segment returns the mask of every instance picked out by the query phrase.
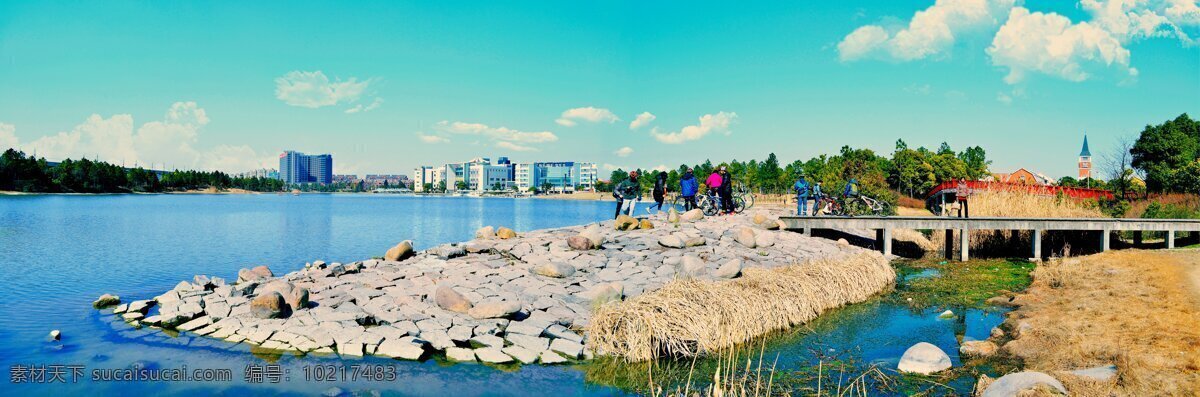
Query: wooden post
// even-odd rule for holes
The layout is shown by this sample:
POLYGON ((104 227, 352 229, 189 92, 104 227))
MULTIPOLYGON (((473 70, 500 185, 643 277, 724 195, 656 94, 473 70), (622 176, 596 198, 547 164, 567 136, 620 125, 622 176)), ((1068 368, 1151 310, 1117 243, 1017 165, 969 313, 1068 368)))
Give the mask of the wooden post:
POLYGON ((1110 242, 1111 230, 1106 229, 1102 230, 1101 247, 1101 251, 1104 252, 1109 251, 1110 247, 1110 242))
POLYGON ((970 243, 969 238, 969 230, 966 228, 964 228, 959 231, 961 261, 965 262, 969 260, 969 247, 970 243))
POLYGON ((1140 230, 1136 231, 1134 231, 1134 244, 1135 248, 1139 246, 1143 243, 1143 232, 1140 230))
POLYGON ((1035 261, 1041 261, 1042 243, 1042 230, 1033 230, 1032 242, 1033 248, 1032 256, 1031 258, 1035 261))
POLYGON ((883 253, 886 257, 892 255, 892 232, 890 228, 884 228, 883 231, 883 253))
POLYGON ((945 229, 944 246, 944 256, 946 260, 953 260, 953 229, 945 229))
POLYGON ((882 252, 883 252, 884 229, 876 229, 875 234, 874 247, 882 252))
POLYGON ((1166 244, 1167 249, 1171 249, 1175 248, 1175 231, 1173 230, 1168 230, 1166 234, 1166 244))

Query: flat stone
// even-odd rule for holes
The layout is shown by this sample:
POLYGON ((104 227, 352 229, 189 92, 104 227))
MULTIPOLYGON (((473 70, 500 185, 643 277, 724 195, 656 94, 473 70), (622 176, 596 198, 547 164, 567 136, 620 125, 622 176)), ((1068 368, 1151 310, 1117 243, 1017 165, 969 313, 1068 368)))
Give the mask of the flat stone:
POLYGON ((669 235, 661 237, 658 241, 658 244, 664 247, 671 248, 684 248, 685 244, 684 240, 678 236, 674 235, 669 235))
POLYGON ((959 353, 965 356, 986 357, 991 356, 997 352, 998 347, 994 342, 983 340, 985 341, 965 341, 960 345, 959 353))
POLYGON ((519 334, 509 334, 504 338, 514 345, 521 346, 534 352, 544 350, 548 348, 550 344, 550 340, 536 336, 532 336, 519 334))
POLYGON ((470 309, 467 314, 476 319, 501 318, 506 317, 515 313, 521 309, 520 303, 513 301, 503 301, 499 302, 485 303, 474 306, 470 309))
POLYGON ((379 344, 374 353, 380 356, 410 360, 418 360, 426 353, 422 347, 408 341, 397 339, 388 339, 379 344))
POLYGON ((510 356, 504 353, 501 349, 489 347, 489 348, 474 349, 474 353, 477 359, 482 362, 496 364, 512 362, 514 359, 510 356))
POLYGON ((567 359, 558 354, 551 350, 545 350, 540 353, 539 358, 539 363, 548 365, 559 364, 567 362, 567 359))
POLYGON ((523 364, 530 364, 536 362, 538 358, 538 353, 532 351, 520 346, 515 345, 503 348, 502 352, 514 358, 523 364))
POLYGON ((455 347, 447 348, 445 352, 447 358, 451 361, 460 362, 475 362, 476 360, 474 351, 471 349, 455 347))
POLYGON ((436 304, 443 309, 454 312, 461 313, 467 313, 472 307, 472 303, 463 295, 454 289, 448 286, 443 285, 436 288, 434 295, 434 299, 436 304))
POLYGON ((1084 369, 1074 370, 1069 372, 1075 375, 1101 381, 1108 381, 1117 375, 1117 366, 1109 364, 1109 365, 1100 366, 1084 369))
POLYGON ((108 294, 107 293, 102 295, 97 299, 93 303, 93 307, 99 309, 104 308, 118 304, 120 300, 119 296, 108 294))
POLYGON ((550 344, 549 349, 562 354, 568 357, 578 359, 583 353, 584 346, 578 343, 569 341, 564 339, 556 339, 550 344))
POLYGON ((696 278, 704 275, 706 266, 703 260, 694 255, 684 255, 681 259, 679 264, 676 269, 676 275, 682 277, 696 278))
POLYGON ((946 353, 936 346, 926 342, 921 342, 912 346, 906 350, 899 361, 898 368, 900 371, 928 375, 947 369, 951 367, 951 362, 949 357, 946 353))
POLYGON ((546 329, 544 333, 549 336, 556 338, 564 339, 575 342, 580 343, 583 341, 582 336, 558 324, 553 324, 546 329))
POLYGON ((500 348, 504 346, 504 339, 494 335, 477 335, 470 339, 470 341, 482 346, 500 348))
POLYGON ((563 278, 570 277, 576 273, 576 267, 562 263, 554 262, 543 262, 531 268, 531 272, 538 275, 554 278, 563 278))
POLYGON ((1065 388, 1058 380, 1047 374, 1033 371, 1027 371, 1008 374, 997 379, 986 388, 981 395, 981 397, 1010 397, 1017 396, 1020 392, 1032 389, 1040 385, 1056 390, 1063 395, 1068 394, 1065 388))

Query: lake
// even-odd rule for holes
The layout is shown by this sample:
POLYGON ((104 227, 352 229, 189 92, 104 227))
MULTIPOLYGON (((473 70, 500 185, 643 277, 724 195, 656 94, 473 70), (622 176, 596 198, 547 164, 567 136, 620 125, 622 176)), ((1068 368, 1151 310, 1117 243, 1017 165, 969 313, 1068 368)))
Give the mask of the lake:
MULTIPOLYGON (((332 194, 266 195, 58 195, 0 196, 0 351, 0 360, 11 376, 0 388, 3 395, 135 395, 139 394, 316 395, 334 387, 353 393, 373 392, 396 395, 622 395, 622 389, 595 383, 586 366, 532 366, 497 368, 473 364, 452 365, 433 359, 421 363, 370 358, 357 360, 253 354, 247 346, 132 327, 89 306, 103 292, 122 296, 123 301, 148 299, 199 273, 235 280, 238 269, 266 263, 278 275, 302 268, 306 261, 348 262, 379 256, 398 241, 412 239, 417 249, 470 239, 477 228, 487 225, 508 226, 520 231, 582 224, 611 218, 615 203, 563 200, 332 194), (169 381, 90 381, 93 370, 131 368, 227 369, 233 378, 227 382, 169 381), (394 371, 395 380, 315 378, 314 368, 345 368, 378 368, 394 371), (257 384, 245 378, 270 362, 284 371, 257 384), (45 367, 43 383, 13 383, 14 376, 45 367), (47 341, 46 334, 56 328, 64 333, 61 342, 47 341), (76 369, 83 371, 78 382, 71 381, 76 369)), ((923 340, 940 346, 958 363, 956 335, 982 340, 1003 318, 999 313, 969 312, 961 322, 936 320, 936 312, 907 309, 884 301, 873 301, 834 312, 829 319, 770 344, 767 357, 780 356, 780 369, 799 368, 812 363, 808 353, 815 347, 847 352, 864 363, 894 363, 908 346, 923 340)))

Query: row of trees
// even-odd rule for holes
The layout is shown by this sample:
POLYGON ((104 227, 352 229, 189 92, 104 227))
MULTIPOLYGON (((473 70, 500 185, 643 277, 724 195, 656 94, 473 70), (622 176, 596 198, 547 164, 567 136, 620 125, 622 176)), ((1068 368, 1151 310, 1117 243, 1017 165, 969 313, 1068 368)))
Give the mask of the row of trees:
POLYGON ((1156 125, 1147 125, 1132 144, 1125 144, 1117 165, 1112 171, 1120 173, 1109 177, 1114 179, 1127 180, 1133 176, 1133 168, 1141 171, 1145 176, 1145 184, 1148 191, 1158 193, 1200 193, 1200 121, 1193 120, 1185 113, 1172 120, 1156 125))
MULTIPOLYGON (((764 160, 732 161, 715 164, 709 160, 691 167, 701 182, 718 167, 726 165, 734 181, 757 193, 790 193, 792 184, 803 174, 810 183, 821 183, 826 193, 838 193, 851 178, 857 179, 863 192, 874 197, 894 202, 897 197, 896 191, 914 197, 921 197, 939 183, 953 179, 979 179, 987 176, 990 163, 981 147, 970 147, 960 152, 954 151, 944 142, 936 152, 923 147, 912 149, 901 139, 890 158, 881 156, 868 149, 856 149, 845 146, 834 156, 821 155, 807 160, 797 160, 782 166, 774 152, 764 160)), ((676 191, 681 176, 689 166, 685 164, 669 171, 637 171, 646 177, 639 178, 639 183, 646 192, 652 187, 657 173, 666 172, 668 186, 676 191)), ((611 191, 612 186, 628 179, 628 171, 617 169, 611 173, 609 183, 597 184, 600 190, 611 191)))
POLYGON ((7 149, 0 157, 0 190, 28 192, 85 193, 158 192, 210 188, 224 189, 236 188, 254 191, 282 191, 285 186, 281 180, 257 177, 233 177, 218 171, 175 171, 164 174, 161 178, 154 172, 140 168, 127 169, 106 162, 83 159, 77 160, 67 159, 52 167, 42 158, 35 158, 15 149, 7 149))

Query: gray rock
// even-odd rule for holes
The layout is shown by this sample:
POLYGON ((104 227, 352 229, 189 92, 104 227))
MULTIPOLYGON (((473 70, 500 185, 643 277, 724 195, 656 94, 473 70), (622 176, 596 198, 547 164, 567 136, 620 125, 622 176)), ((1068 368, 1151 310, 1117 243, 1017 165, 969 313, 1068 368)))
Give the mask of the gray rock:
POLYGON ((981 395, 981 397, 1011 397, 1016 396, 1022 391, 1029 390, 1041 385, 1056 391, 1066 396, 1067 392, 1064 386, 1056 379, 1051 376, 1044 373, 1032 371, 1026 371, 1004 375, 997 379, 986 388, 981 395))
POLYGON ((534 352, 543 350, 549 347, 550 341, 549 339, 533 336, 521 334, 507 334, 505 339, 514 345, 521 346, 534 352))
POLYGON ((409 360, 419 360, 425 353, 424 349, 420 346, 409 341, 401 339, 388 339, 379 344, 375 351, 376 355, 393 358, 399 358, 409 360))
MULTIPOLYGON (((557 278, 562 278, 569 277, 575 274, 576 268, 567 264, 552 262, 544 262, 531 268, 531 271, 535 274, 548 277, 557 278)), ((582 238, 586 241, 586 238, 582 238)))
POLYGON ((451 244, 449 245, 445 245, 438 247, 435 251, 436 255, 439 259, 446 260, 456 258, 468 255, 465 249, 460 246, 451 244))
POLYGON ((703 260, 694 255, 686 255, 681 258, 681 260, 676 270, 676 276, 693 278, 702 276, 705 272, 705 264, 703 260))
POLYGON ((694 236, 696 237, 691 237, 685 240, 685 246, 690 247, 702 246, 706 245, 706 238, 699 236, 694 236))
POLYGON ((451 361, 460 362, 476 362, 475 353, 471 349, 455 347, 447 348, 445 353, 447 358, 451 361))
POLYGON ((658 239, 658 244, 664 247, 671 248, 685 248, 685 243, 681 237, 674 235, 667 235, 662 237, 658 239))
POLYGON ((619 301, 623 296, 623 285, 615 282, 613 283, 604 283, 598 284, 579 294, 581 298, 591 301, 593 305, 600 305, 612 301, 619 301))
POLYGON ((479 361, 486 363, 491 363, 496 364, 512 362, 513 358, 505 353, 499 348, 490 347, 488 348, 474 349, 475 355, 479 361))
POLYGON ((704 217, 703 211, 700 209, 693 209, 683 213, 680 217, 681 220, 687 222, 695 222, 703 219, 704 217))
POLYGON ((513 301, 502 301, 476 305, 469 310, 467 314, 476 319, 501 318, 506 317, 515 313, 521 309, 520 303, 513 301))
POLYGON ((102 295, 96 300, 92 304, 94 308, 100 309, 119 304, 120 300, 119 296, 108 294, 107 293, 102 295))
POLYGON ((588 237, 581 235, 574 236, 567 237, 567 244, 570 248, 575 250, 582 251, 590 250, 595 248, 591 241, 588 237))
POLYGON ((715 277, 728 279, 737 277, 740 274, 743 267, 741 259, 732 259, 720 266, 717 270, 713 272, 713 276, 715 277))
POLYGON ((551 350, 545 350, 540 353, 539 358, 539 363, 548 365, 559 364, 567 362, 565 358, 551 350))
POLYGON ((485 226, 476 230, 475 235, 475 239, 490 239, 496 237, 496 233, 493 226, 485 226))
POLYGON ((925 342, 921 342, 912 346, 906 350, 899 361, 898 368, 900 371, 928 375, 947 369, 951 367, 951 362, 949 357, 946 353, 936 346, 925 342))
POLYGON ((755 246, 758 248, 768 248, 774 246, 776 242, 776 236, 774 233, 766 232, 758 232, 755 237, 755 246))
POLYGON ((568 341, 564 339, 555 339, 550 345, 549 349, 555 352, 557 352, 567 357, 578 359, 583 353, 583 345, 575 342, 568 341))
POLYGON ((444 310, 460 313, 466 313, 472 308, 472 304, 461 294, 449 286, 441 285, 435 290, 434 297, 435 303, 444 310))
POLYGON ((748 248, 756 248, 756 236, 754 230, 748 227, 743 227, 738 230, 735 236, 735 241, 744 246, 748 248))
POLYGON ((536 362, 538 358, 538 353, 527 349, 523 347, 514 345, 503 348, 502 352, 514 358, 523 364, 530 364, 536 362))
POLYGON ((502 338, 492 335, 476 335, 469 341, 478 345, 486 347, 491 347, 500 348, 504 346, 504 341, 502 338))
POLYGON ((601 247, 604 243, 603 235, 599 227, 594 225, 588 227, 581 231, 579 235, 586 237, 590 241, 593 248, 597 248, 601 247))

